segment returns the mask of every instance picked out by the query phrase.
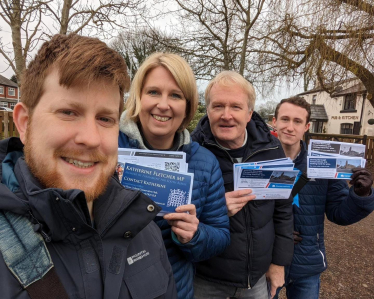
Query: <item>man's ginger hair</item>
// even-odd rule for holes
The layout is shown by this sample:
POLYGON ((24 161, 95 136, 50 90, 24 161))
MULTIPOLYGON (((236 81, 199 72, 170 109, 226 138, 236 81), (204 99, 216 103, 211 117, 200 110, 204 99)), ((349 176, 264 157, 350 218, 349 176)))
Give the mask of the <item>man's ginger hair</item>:
POLYGON ((44 43, 33 60, 29 63, 28 67, 23 73, 21 79, 21 87, 22 103, 29 109, 31 114, 39 102, 44 90, 44 83, 46 78, 53 70, 57 69, 59 76, 59 84, 67 88, 85 84, 88 86, 92 83, 97 82, 107 82, 119 87, 119 91, 121 100, 119 109, 121 114, 124 104, 123 100, 124 94, 128 89, 130 82, 125 61, 116 51, 110 48, 103 42, 96 38, 86 37, 75 34, 64 35, 58 34, 53 36, 51 40, 44 43))

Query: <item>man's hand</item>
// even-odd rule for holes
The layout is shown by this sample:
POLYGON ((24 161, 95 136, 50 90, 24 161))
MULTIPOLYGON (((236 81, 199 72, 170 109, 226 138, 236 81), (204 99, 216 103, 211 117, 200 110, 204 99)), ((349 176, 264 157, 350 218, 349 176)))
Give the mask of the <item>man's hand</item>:
POLYGON ((168 221, 169 225, 171 225, 171 229, 176 235, 179 241, 183 244, 188 243, 192 239, 198 228, 199 221, 196 216, 196 207, 192 204, 188 205, 183 205, 176 208, 176 213, 171 213, 166 215, 165 214, 163 218, 168 221))
POLYGON ((225 193, 226 203, 228 211, 228 215, 229 217, 233 216, 243 208, 247 203, 248 202, 256 198, 256 196, 255 195, 251 195, 252 191, 251 189, 245 189, 241 190, 238 190, 230 192, 225 193))
POLYGON ((353 174, 352 175, 351 179, 350 184, 354 186, 354 192, 359 196, 366 196, 370 195, 372 184, 373 186, 373 177, 371 173, 371 172, 366 169, 359 167, 352 169, 353 174))
POLYGON ((277 288, 284 286, 285 281, 284 275, 285 276, 284 270, 284 266, 279 266, 274 264, 270 264, 269 270, 267 271, 266 276, 268 281, 270 281, 271 285, 271 299, 275 296, 277 288))
POLYGON ((293 234, 294 244, 297 244, 301 242, 302 241, 302 237, 300 237, 300 233, 295 231, 293 231, 293 234))

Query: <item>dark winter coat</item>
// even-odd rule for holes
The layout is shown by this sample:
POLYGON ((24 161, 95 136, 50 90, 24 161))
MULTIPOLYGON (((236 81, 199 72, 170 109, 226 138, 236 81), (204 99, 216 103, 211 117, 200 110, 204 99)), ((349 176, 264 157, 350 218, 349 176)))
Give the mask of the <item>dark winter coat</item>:
MULTIPOLYGON (((324 271, 327 267, 326 255, 324 241, 324 227, 325 213, 329 220, 339 225, 347 225, 355 223, 369 215, 374 209, 374 191, 372 187, 371 195, 367 197, 361 197, 355 194, 353 187, 349 188, 345 180, 338 180, 316 179, 307 183, 299 193, 299 207, 293 205, 294 217, 294 227, 295 231, 299 232, 302 239, 300 243, 295 245, 292 264, 289 270, 289 278, 294 279, 303 277, 316 275, 324 271)), ((302 171, 306 170, 307 158, 307 149, 305 143, 301 143, 302 150, 299 155, 295 160, 295 167, 302 171)))
MULTIPOLYGON (((172 266, 179 299, 193 299, 193 286, 194 268, 193 264, 202 260, 208 259, 222 252, 228 245, 230 241, 229 224, 225 202, 223 183, 222 177, 218 162, 213 154, 195 142, 190 142, 190 136, 187 129, 180 133, 180 145, 179 150, 186 152, 186 161, 188 164, 188 172, 194 174, 192 197, 191 203, 196 206, 197 217, 200 222, 194 237, 187 244, 182 244, 178 241, 169 224, 161 217, 156 217, 155 220, 157 224, 161 229, 170 262, 172 266)), ((125 121, 125 115, 122 115, 120 127, 121 131, 119 137, 119 147, 130 148, 145 148, 142 138, 136 124, 130 120, 125 121)))
MULTIPOLYGON (((8 211, 27 217, 31 212, 34 218, 28 220, 42 224, 35 226, 39 233, 43 232, 45 239, 52 238, 46 244, 57 274, 70 298, 108 299, 117 298, 176 298, 176 290, 171 268, 159 229, 152 220, 160 208, 156 207, 153 212, 147 207, 154 204, 151 200, 139 192, 124 189, 115 178, 111 178, 107 191, 94 201, 94 227, 92 226, 89 213, 83 191, 78 190, 44 189, 30 172, 22 156, 16 161, 12 161, 15 165, 3 163, 0 168, 0 212, 8 211), (7 187, 12 186, 13 192, 7 187)), ((29 298, 28 294, 22 287, 7 267, 2 256, 0 254, 0 282, 1 298, 29 298)), ((22 145, 17 137, 0 141, 0 162, 3 162, 8 152, 22 151, 22 145)))
MULTIPOLYGON (((231 241, 230 245, 222 254, 207 261, 200 262, 197 266, 197 275, 209 281, 242 288, 253 287, 268 269, 271 263, 278 265, 285 266, 291 263, 293 251, 293 245, 292 232, 293 228, 292 205, 292 200, 268 200, 264 201, 251 201, 240 211, 230 218, 230 233, 231 241)), ((255 111, 247 126, 248 138, 248 146, 245 151, 243 162, 251 162, 281 158, 285 156, 279 141, 271 135, 267 126, 255 111)), ((212 134, 207 116, 204 116, 191 136, 196 141, 215 155, 219 162, 223 177, 226 192, 233 191, 233 167, 234 161, 226 151, 218 146, 212 134)))

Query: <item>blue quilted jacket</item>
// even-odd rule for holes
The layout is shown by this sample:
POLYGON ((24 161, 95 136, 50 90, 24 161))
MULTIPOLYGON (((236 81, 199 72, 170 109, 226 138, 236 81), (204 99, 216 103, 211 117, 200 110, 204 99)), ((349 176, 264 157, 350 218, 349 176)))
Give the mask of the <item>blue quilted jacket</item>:
MULTIPOLYGON (((186 161, 188 164, 188 172, 194 173, 194 178, 192 196, 192 202, 196 207, 197 217, 200 221, 198 230, 192 240, 186 244, 181 244, 177 239, 173 232, 172 234, 170 225, 161 217, 156 217, 155 221, 161 230, 167 252, 173 271, 179 299, 194 299, 193 287, 194 267, 193 263, 208 259, 219 254, 228 246, 230 241, 229 224, 224 193, 225 193, 221 171, 217 160, 212 153, 199 145, 198 143, 189 141, 189 133, 185 130, 182 134, 186 137, 179 150, 186 152, 186 161)), ((119 139, 119 148, 145 148, 140 134, 134 134, 135 127, 127 122, 125 126, 121 120, 119 139), (138 138, 133 139, 122 132, 130 132, 138 138)))
MULTIPOLYGON (((324 225, 325 213, 329 220, 339 225, 348 225, 359 221, 369 215, 374 209, 374 191, 372 187, 371 195, 367 197, 360 197, 354 193, 353 187, 349 188, 345 180, 337 180, 317 179, 314 181, 309 181, 299 193, 299 208, 295 204, 293 208, 294 214, 294 230, 300 232, 302 239, 301 243, 295 245, 294 250, 293 260, 289 270, 289 274, 290 279, 295 279, 308 276, 316 275, 324 271, 327 267, 324 239, 324 225)), ((306 144, 302 142, 302 148, 301 152, 295 161, 295 167, 303 171, 306 169, 307 155, 306 144)))

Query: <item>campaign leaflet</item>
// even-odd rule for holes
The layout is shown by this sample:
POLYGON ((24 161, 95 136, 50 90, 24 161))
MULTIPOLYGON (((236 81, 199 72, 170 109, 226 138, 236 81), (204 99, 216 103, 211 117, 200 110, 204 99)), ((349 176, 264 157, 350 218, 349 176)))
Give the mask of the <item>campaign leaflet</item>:
POLYGON ((147 150, 127 148, 118 148, 118 156, 117 171, 120 181, 122 180, 123 172, 126 163, 131 163, 154 168, 158 169, 184 173, 188 173, 188 163, 186 163, 186 156, 185 152, 175 151, 161 151, 147 150))
POLYGON ((239 176, 241 169, 246 168, 253 169, 257 169, 274 168, 286 170, 293 170, 294 166, 294 164, 290 158, 280 158, 282 159, 278 159, 270 160, 253 162, 235 163, 233 167, 234 180, 234 184, 239 176))
POLYGON ((162 170, 130 163, 126 163, 124 167, 123 174, 121 182, 124 187, 131 189, 139 190, 150 198, 163 209, 157 216, 161 216, 168 213, 175 212, 176 207, 182 205, 191 204, 191 199, 193 180, 193 174, 189 173, 178 173, 170 171, 162 170))
POLYGON ((310 178, 339 179, 350 179, 352 174, 352 169, 356 167, 365 167, 366 162, 365 158, 365 145, 341 142, 311 139, 308 148, 308 152, 309 156, 307 162, 307 177, 310 178))
POLYGON ((361 144, 356 144, 341 142, 322 140, 317 140, 311 139, 308 148, 308 152, 310 156, 341 156, 348 157, 363 158, 364 160, 365 154, 365 145, 361 144))
POLYGON ((307 177, 310 178, 338 179, 350 179, 352 174, 352 169, 358 167, 365 167, 365 160, 360 158, 336 157, 307 157, 307 177))
POLYGON ((234 190, 245 189, 252 189, 252 194, 256 196, 255 200, 289 199, 289 198, 297 176, 299 172, 298 170, 293 170, 293 164, 282 162, 276 166, 273 164, 271 169, 267 165, 248 165, 248 163, 243 163, 235 164, 234 169, 234 190), (259 166, 263 168, 258 169, 259 166))

